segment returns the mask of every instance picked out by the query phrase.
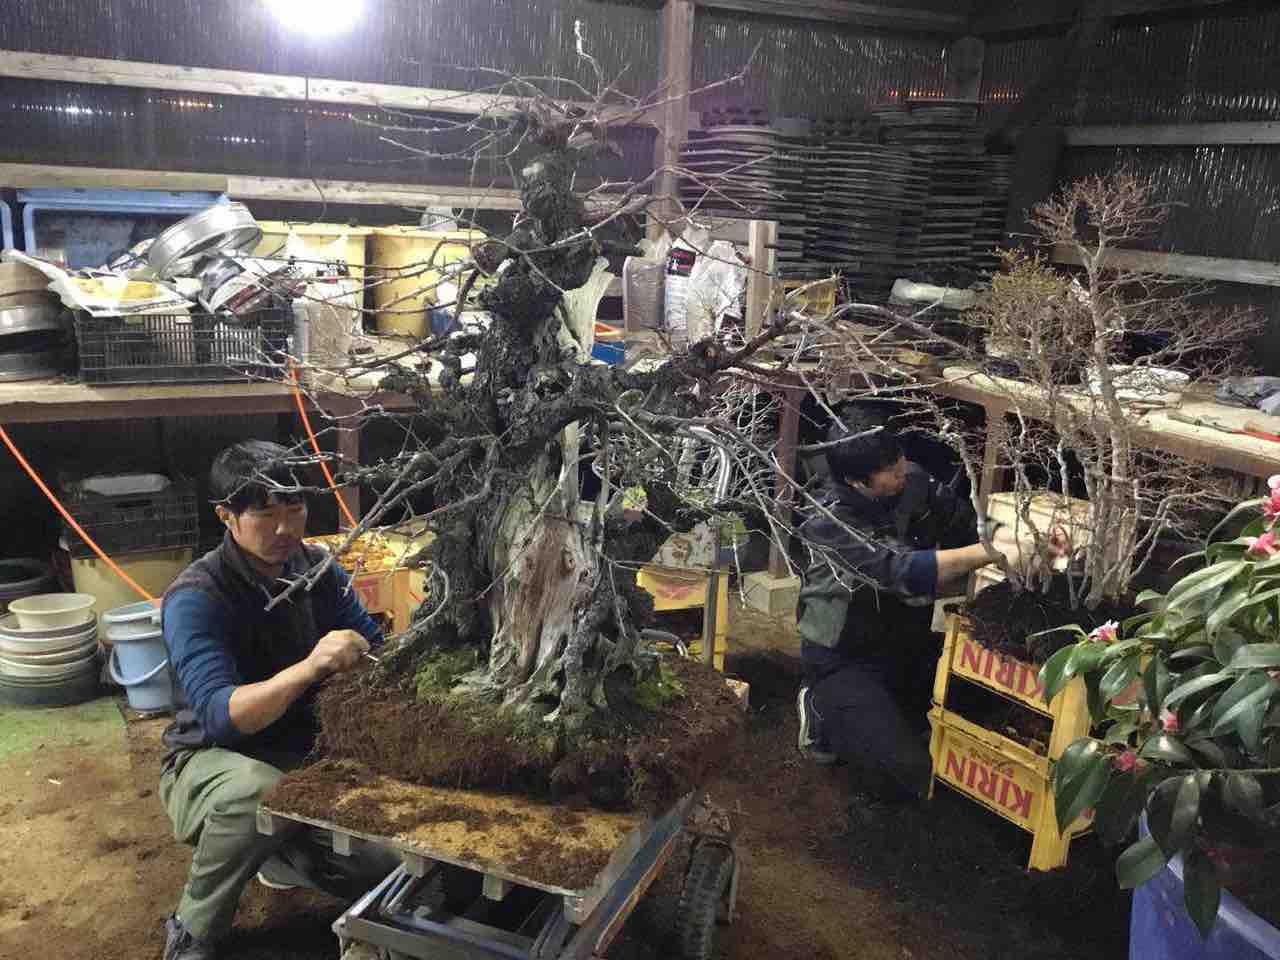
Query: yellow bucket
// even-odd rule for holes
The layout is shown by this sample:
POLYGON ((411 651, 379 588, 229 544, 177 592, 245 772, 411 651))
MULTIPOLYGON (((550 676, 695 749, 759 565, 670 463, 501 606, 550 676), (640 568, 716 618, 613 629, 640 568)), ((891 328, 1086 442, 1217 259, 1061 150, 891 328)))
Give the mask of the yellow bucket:
POLYGON ((366 258, 366 243, 371 230, 365 227, 352 227, 341 224, 323 223, 291 223, 280 221, 260 221, 259 225, 263 231, 263 238, 253 252, 255 256, 281 256, 290 231, 300 238, 308 251, 315 254, 317 259, 341 259, 347 263, 352 278, 362 280, 365 274, 366 258), (346 237, 336 250, 332 249, 342 237, 346 237))
POLYGON ((439 267, 469 259, 472 245, 485 239, 481 231, 436 232, 404 227, 386 227, 372 229, 370 241, 370 269, 376 283, 372 289, 373 306, 376 311, 378 332, 386 334, 425 337, 428 331, 426 309, 437 303, 436 286, 443 275, 439 267), (433 269, 424 269, 429 260, 433 269))

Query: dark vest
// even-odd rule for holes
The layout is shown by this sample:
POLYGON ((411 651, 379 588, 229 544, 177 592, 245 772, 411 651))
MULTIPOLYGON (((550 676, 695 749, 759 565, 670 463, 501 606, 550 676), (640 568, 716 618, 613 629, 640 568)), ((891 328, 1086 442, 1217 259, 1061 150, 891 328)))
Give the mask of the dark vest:
MULTIPOLYGON (((339 587, 335 572, 328 570, 311 591, 299 591, 269 612, 265 608, 272 596, 285 590, 284 582, 272 582, 253 571, 228 531, 221 545, 191 564, 166 591, 164 605, 175 592, 195 589, 214 599, 223 609, 226 627, 223 639, 245 684, 263 681, 305 658, 324 634, 334 628, 339 587)), ((312 749, 316 733, 313 706, 314 690, 297 699, 281 717, 265 729, 234 744, 237 751, 279 766, 296 764, 312 749)), ((164 761, 164 769, 181 766, 193 751, 214 745, 202 727, 171 664, 169 669, 176 715, 161 737, 169 752, 164 761)), ((305 544, 288 559, 280 580, 299 577, 325 555, 322 549, 305 544)))

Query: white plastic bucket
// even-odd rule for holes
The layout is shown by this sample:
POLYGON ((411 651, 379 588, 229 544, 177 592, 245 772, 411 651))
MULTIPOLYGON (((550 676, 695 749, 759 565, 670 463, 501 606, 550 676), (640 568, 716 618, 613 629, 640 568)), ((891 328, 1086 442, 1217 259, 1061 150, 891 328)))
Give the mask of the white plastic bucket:
POLYGON ((108 672, 114 682, 125 688, 129 703, 133 709, 146 712, 170 710, 173 706, 167 654, 158 620, 159 608, 146 601, 107 611, 103 616, 106 631, 111 644, 108 672))

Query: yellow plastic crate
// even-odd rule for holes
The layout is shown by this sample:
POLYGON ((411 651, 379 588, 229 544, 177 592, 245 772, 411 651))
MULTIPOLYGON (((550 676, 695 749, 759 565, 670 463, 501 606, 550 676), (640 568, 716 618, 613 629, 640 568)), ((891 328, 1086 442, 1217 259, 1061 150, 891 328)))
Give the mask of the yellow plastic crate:
MULTIPOLYGON (((648 565, 637 573, 636 585, 653 596, 655 612, 702 608, 705 616, 708 575, 697 571, 648 565)), ((723 571, 718 579, 714 663, 717 670, 723 671, 728 645, 729 615, 728 576, 723 571)), ((700 660, 702 643, 699 639, 689 646, 690 653, 700 660)))
POLYGON ((834 279, 820 281, 783 281, 780 287, 775 286, 769 311, 776 311, 781 305, 784 298, 790 296, 788 307, 815 316, 824 316, 836 309, 837 285, 834 279), (798 290, 805 291, 790 297, 798 290))
POLYGON ((1049 759, 1004 736, 986 729, 936 706, 928 715, 932 730, 930 748, 933 765, 930 798, 938 782, 942 782, 1031 834, 1033 838, 1028 867, 1032 869, 1049 870, 1063 866, 1067 860, 1071 840, 1090 827, 1092 813, 1084 815, 1063 834, 1059 832, 1055 811, 1049 759))

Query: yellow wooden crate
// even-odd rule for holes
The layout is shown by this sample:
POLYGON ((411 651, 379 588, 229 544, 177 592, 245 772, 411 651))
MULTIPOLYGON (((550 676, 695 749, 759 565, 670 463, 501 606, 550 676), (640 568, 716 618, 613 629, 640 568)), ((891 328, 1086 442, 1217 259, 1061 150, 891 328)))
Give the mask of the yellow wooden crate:
MULTIPOLYGON (((655 612, 661 612, 701 608, 706 611, 707 574, 696 570, 662 567, 650 565, 641 569, 637 575, 636 585, 653 596, 655 612)), ((723 671, 728 645, 727 639, 729 624, 728 577, 722 572, 718 580, 714 663, 717 670, 723 671)), ((690 652, 700 659, 702 642, 696 641, 690 647, 690 652)))
POLYGON ((1033 838, 1028 867, 1032 869, 1049 870, 1063 866, 1067 860, 1071 839, 1090 827, 1090 815, 1083 816, 1063 834, 1059 832, 1055 811, 1049 759, 1005 737, 936 706, 928 715, 932 730, 930 747, 933 769, 930 797, 937 782, 942 782, 1031 834, 1033 838))
POLYGON ((776 311, 782 304, 784 297, 794 294, 788 301, 788 308, 815 316, 824 316, 832 312, 836 306, 837 285, 834 278, 820 281, 785 281, 780 285, 775 285, 769 312, 776 311), (804 292, 796 294, 800 289, 804 292))

